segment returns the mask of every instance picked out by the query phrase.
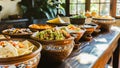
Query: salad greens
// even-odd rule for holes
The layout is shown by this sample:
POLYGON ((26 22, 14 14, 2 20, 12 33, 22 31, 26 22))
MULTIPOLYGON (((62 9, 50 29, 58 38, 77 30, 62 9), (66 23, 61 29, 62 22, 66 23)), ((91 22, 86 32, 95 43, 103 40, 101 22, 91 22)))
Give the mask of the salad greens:
POLYGON ((35 33, 35 37, 41 40, 63 40, 69 38, 71 35, 64 30, 60 30, 52 29, 48 29, 43 31, 37 32, 35 33))
POLYGON ((81 15, 75 15, 71 17, 73 18, 77 18, 75 19, 81 18, 85 18, 87 17, 83 14, 79 14, 81 15))

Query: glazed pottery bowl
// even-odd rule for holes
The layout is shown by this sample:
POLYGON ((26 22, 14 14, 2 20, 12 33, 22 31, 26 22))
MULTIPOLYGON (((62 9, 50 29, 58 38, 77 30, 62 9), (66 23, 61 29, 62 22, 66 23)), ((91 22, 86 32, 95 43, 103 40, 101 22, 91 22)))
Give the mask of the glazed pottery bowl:
POLYGON ((71 53, 74 47, 74 38, 73 37, 63 40, 40 40, 36 38, 32 37, 33 39, 39 41, 43 46, 42 52, 42 56, 45 60, 49 62, 49 61, 60 62, 64 61, 71 53))
POLYGON ((116 23, 115 22, 115 19, 114 18, 110 19, 101 19, 93 18, 92 22, 96 24, 98 24, 98 25, 102 32, 110 32, 110 31, 112 24, 116 23))
POLYGON ((85 19, 87 18, 70 18, 71 24, 83 25, 85 23, 85 19))
MULTIPOLYGON (((27 39, 29 41, 36 46, 36 47, 33 52, 32 52, 28 54, 17 56, 14 57, 0 58, 0 68, 37 68, 37 66, 40 60, 41 53, 40 52, 42 48, 41 44, 35 41, 31 40, 29 40, 27 39)), ((24 41, 25 39, 8 39, 10 40, 6 39, 4 39, 0 40, 1 41, 11 41, 9 40, 16 41, 24 41)))
POLYGON ((86 31, 85 29, 82 29, 78 32, 72 32, 70 33, 72 37, 73 36, 75 38, 75 40, 74 38, 75 43, 79 43, 79 41, 86 31))
POLYGON ((82 37, 81 40, 84 41, 90 41, 92 39, 92 35, 90 35, 94 32, 98 25, 96 24, 90 23, 92 24, 85 24, 81 27, 87 30, 86 31, 82 37))
POLYGON ((93 33, 93 31, 99 26, 96 24, 91 23, 89 24, 84 24, 83 27, 84 28, 87 30, 85 31, 89 33, 93 33))

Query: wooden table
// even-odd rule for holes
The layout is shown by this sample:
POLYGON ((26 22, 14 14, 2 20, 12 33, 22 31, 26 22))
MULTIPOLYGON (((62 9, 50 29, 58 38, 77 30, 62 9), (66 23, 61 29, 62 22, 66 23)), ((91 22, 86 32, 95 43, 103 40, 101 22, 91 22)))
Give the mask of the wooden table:
POLYGON ((78 49, 73 51, 71 54, 64 62, 60 63, 48 63, 44 61, 44 62, 42 61, 40 62, 38 68, 105 68, 106 65, 111 57, 113 56, 113 68, 118 68, 119 56, 119 51, 120 39, 119 41, 120 35, 120 31, 116 31, 120 29, 118 29, 114 27, 111 30, 111 32, 103 34, 101 34, 98 36, 94 38, 93 39, 91 42, 86 42, 82 43, 78 49))

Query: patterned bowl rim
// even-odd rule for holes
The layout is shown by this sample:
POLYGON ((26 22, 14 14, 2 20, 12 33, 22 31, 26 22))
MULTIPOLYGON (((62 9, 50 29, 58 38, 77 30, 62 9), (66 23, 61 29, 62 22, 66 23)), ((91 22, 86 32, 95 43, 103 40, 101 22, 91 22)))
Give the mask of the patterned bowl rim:
POLYGON ((0 62, 4 61, 8 61, 9 59, 9 61, 19 59, 24 59, 24 57, 27 57, 27 59, 31 58, 38 54, 38 52, 39 54, 42 49, 42 45, 38 42, 34 40, 21 38, 12 38, 10 39, 1 39, 0 41, 5 41, 12 40, 16 40, 20 41, 27 40, 34 44, 34 45, 37 44, 36 46, 38 47, 36 50, 31 53, 23 55, 13 57, 1 58, 0 57, 0 62))
MULTIPOLYGON (((18 34, 20 33, 16 34, 11 34, 5 33, 5 30, 9 30, 7 29, 6 29, 2 31, 2 34, 13 36, 21 36, 28 35, 32 35, 33 33, 34 32, 30 33, 24 33, 26 34, 22 33, 18 34)), ((20 29, 30 29, 28 28, 17 28, 20 29)))

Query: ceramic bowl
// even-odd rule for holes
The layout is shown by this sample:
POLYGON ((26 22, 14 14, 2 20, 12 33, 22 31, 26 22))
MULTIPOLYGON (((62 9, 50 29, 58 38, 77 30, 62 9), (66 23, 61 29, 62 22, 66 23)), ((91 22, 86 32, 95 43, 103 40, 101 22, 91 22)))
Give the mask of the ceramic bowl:
POLYGON ((98 25, 96 24, 90 23, 92 24, 85 24, 81 27, 87 30, 86 31, 82 37, 81 40, 84 41, 90 41, 92 39, 92 35, 90 35, 94 32, 98 25))
POLYGON ((75 43, 79 43, 79 41, 86 31, 85 29, 82 29, 78 32, 72 32, 70 33, 72 37, 73 36, 75 38, 75 40, 74 38, 75 43))
POLYGON ((93 18, 92 22, 99 25, 99 29, 100 28, 102 32, 110 32, 110 31, 112 24, 113 24, 115 23, 115 19, 114 18, 110 19, 105 19, 93 18))
POLYGON ((46 58, 46 61, 62 62, 63 61, 70 55, 74 47, 74 38, 73 37, 63 40, 40 40, 36 38, 32 37, 32 39, 39 41, 43 46, 42 52, 42 56, 45 60, 46 58))
POLYGON ((85 23, 85 19, 87 18, 70 18, 71 24, 83 25, 85 23))
MULTIPOLYGON (((40 52, 42 48, 41 44, 37 42, 32 40, 27 40, 29 41, 37 47, 37 49, 36 49, 31 53, 19 56, 14 57, 0 58, 0 68, 37 68, 37 66, 40 60, 41 53, 40 52)), ((26 39, 8 39, 10 40, 6 39, 2 39, 4 40, 0 40, 1 41, 7 41, 11 40, 16 41, 23 41, 26 39)))

